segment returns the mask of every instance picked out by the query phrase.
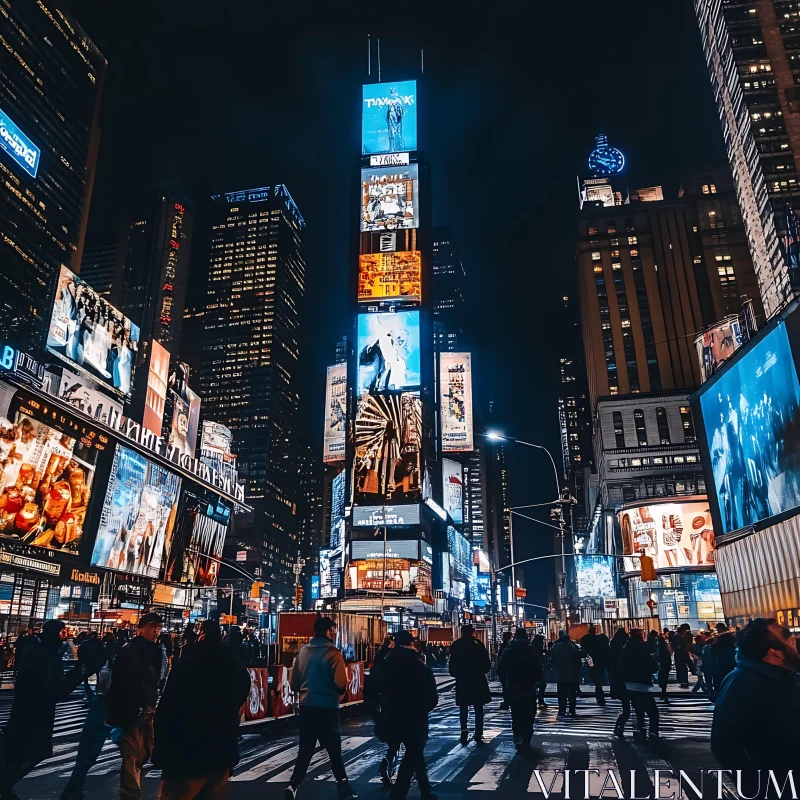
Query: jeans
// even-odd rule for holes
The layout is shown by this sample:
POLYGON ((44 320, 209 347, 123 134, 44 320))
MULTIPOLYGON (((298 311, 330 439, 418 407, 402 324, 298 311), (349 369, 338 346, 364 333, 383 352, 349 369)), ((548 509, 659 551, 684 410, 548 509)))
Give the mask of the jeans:
POLYGON ((296 789, 302 782, 306 774, 318 740, 328 754, 335 779, 340 782, 347 778, 342 756, 341 737, 338 708, 325 708, 301 705, 299 711, 299 752, 289 785, 296 789))
POLYGON ((536 704, 535 695, 521 698, 511 702, 512 732, 515 743, 520 742, 525 745, 529 745, 533 734, 534 724, 536 713, 536 704))
MULTIPOLYGON (((483 735, 484 727, 484 705, 475 705, 475 736, 480 737, 483 735)), ((462 733, 468 731, 468 716, 470 705, 459 706, 461 729, 462 733)))
POLYGON ((595 688, 595 696, 598 703, 601 704, 605 702, 605 698, 603 690, 603 686, 605 675, 605 667, 601 666, 594 666, 589 669, 590 679, 595 688))
POLYGON ((89 770, 97 761, 110 730, 106 724, 106 697, 102 695, 93 695, 83 726, 77 752, 76 761, 70 778, 61 796, 61 800, 79 800, 83 797, 85 780, 89 770))
POLYGON ((153 726, 155 709, 145 709, 132 725, 123 729, 121 738, 122 764, 120 778, 120 800, 140 800, 142 795, 141 786, 141 779, 142 767, 149 759, 153 751, 154 737, 154 731, 153 726))
POLYGON ((575 713, 578 684, 576 681, 565 682, 559 681, 557 684, 557 694, 558 698, 559 714, 564 714, 569 706, 570 713, 575 713))
POLYGON ((424 757, 424 749, 425 743, 424 739, 410 737, 401 741, 406 747, 404 756, 399 768, 397 778, 390 794, 391 800, 405 798, 410 788, 412 778, 415 777, 423 798, 431 794, 431 786, 424 757))
POLYGON ((162 774, 158 798, 162 800, 223 800, 227 791, 227 782, 230 776, 230 770, 226 768, 213 773, 192 777, 171 778, 162 774))

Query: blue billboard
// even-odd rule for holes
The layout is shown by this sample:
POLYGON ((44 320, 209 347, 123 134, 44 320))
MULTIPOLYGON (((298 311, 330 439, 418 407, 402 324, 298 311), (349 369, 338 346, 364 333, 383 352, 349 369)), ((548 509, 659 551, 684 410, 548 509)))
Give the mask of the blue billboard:
POLYGON ((420 311, 402 311, 393 313, 368 313, 358 315, 358 393, 413 389, 420 386, 421 379, 420 366, 420 311))
POLYGON ((37 174, 40 158, 40 150, 17 126, 6 113, 0 110, 0 148, 8 154, 11 159, 27 173, 30 177, 35 178, 37 174))
POLYGON ((781 322, 708 387, 699 399, 723 534, 727 533, 800 506, 800 461, 797 456, 800 451, 800 388, 785 323, 781 322))
POLYGON ((616 593, 613 575, 613 556, 608 556, 575 555, 574 559, 577 581, 578 594, 582 600, 592 598, 616 598, 616 593))
POLYGON ((416 80, 363 85, 362 122, 362 151, 363 155, 411 151, 417 150, 417 107, 416 80))

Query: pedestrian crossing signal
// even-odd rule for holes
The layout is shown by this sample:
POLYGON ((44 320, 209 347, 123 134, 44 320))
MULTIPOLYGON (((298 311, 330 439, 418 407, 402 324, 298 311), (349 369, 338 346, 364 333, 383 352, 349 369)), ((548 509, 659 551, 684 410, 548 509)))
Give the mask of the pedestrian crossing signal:
POLYGON ((646 582, 657 580, 657 576, 656 571, 652 557, 645 555, 640 556, 641 572, 641 581, 646 582))

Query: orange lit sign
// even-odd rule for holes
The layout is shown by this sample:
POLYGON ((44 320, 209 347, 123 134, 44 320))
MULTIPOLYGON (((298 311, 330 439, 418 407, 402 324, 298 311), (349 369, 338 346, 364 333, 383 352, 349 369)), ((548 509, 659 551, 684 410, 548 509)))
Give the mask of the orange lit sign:
POLYGON ((417 251, 364 254, 359 256, 358 301, 363 302, 392 298, 398 298, 421 301, 421 253, 417 251))

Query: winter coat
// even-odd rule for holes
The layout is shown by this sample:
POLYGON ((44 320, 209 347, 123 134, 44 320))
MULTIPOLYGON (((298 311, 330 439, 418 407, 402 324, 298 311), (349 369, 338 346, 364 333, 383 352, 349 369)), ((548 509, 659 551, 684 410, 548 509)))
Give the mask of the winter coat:
MULTIPOLYGON (((95 636, 84 640, 78 648, 77 656, 79 664, 88 670, 99 663, 98 670, 102 667, 105 660, 104 652, 105 648, 100 638, 95 636)), ((88 674, 94 674, 91 670, 88 674)))
POLYGON ((314 636, 299 652, 292 668, 290 683, 292 690, 299 695, 301 705, 325 708, 338 708, 340 697, 347 688, 347 678, 344 657, 332 641, 324 636, 314 636))
POLYGON ((499 660, 497 669, 498 675, 506 687, 508 699, 511 704, 535 697, 536 691, 535 683, 543 678, 542 662, 533 645, 527 639, 514 639, 505 649, 499 660))
POLYGON ((449 674, 456 679, 456 706, 485 705, 491 702, 491 694, 486 674, 491 670, 491 662, 486 648, 481 641, 471 636, 463 636, 452 643, 449 665, 449 674))
POLYGON ((388 647, 381 646, 377 652, 374 659, 373 668, 378 666, 385 662, 386 659, 393 649, 388 647))
POLYGON ((551 665, 556 675, 557 682, 562 683, 578 682, 580 678, 580 673, 582 660, 580 651, 577 645, 569 639, 559 639, 553 646, 550 653, 551 665))
POLYGON ((604 633, 585 634, 581 641, 581 647, 591 658, 595 668, 605 668, 609 666, 610 662, 610 643, 608 638, 604 633))
MULTIPOLYGON (((718 636, 711 644, 711 663, 710 668, 714 689, 719 690, 728 674, 736 668, 736 643, 734 634, 729 631, 718 636)), ((704 672, 710 666, 704 662, 704 672)))
POLYGON ((134 723, 142 711, 149 708, 155 708, 158 698, 158 686, 161 676, 163 653, 161 644, 152 642, 143 637, 137 635, 120 650, 114 661, 111 686, 107 697, 108 715, 107 722, 112 727, 128 728, 134 723))
POLYGON ((653 685, 653 673, 658 670, 659 665, 651 650, 645 642, 634 639, 630 639, 622 650, 619 662, 619 673, 621 682, 637 683, 649 685, 653 685))
POLYGON ((184 777, 201 775, 232 768, 238 763, 239 712, 250 691, 250 675, 242 660, 222 646, 210 646, 201 641, 190 655, 178 660, 172 670, 155 714, 155 748, 152 761, 171 777, 184 777))
POLYGON ((672 666, 672 655, 668 645, 664 638, 659 636, 656 642, 656 648, 654 654, 658 669, 659 675, 668 675, 672 666))

